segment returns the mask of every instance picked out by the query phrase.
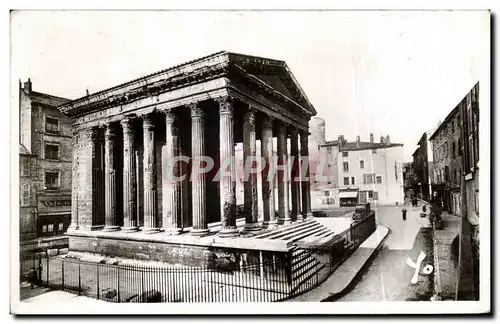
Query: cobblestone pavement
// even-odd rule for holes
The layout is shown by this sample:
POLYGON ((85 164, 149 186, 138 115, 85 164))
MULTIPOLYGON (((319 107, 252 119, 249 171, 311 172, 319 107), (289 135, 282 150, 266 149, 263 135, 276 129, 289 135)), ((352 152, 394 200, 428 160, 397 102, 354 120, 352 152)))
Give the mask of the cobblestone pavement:
POLYGON ((380 249, 364 267, 342 296, 334 301, 407 301, 430 300, 433 292, 433 275, 424 274, 423 270, 426 265, 433 265, 432 238, 432 231, 428 217, 420 217, 421 206, 420 202, 418 206, 414 208, 409 204, 405 206, 408 211, 406 222, 402 220, 401 206, 391 207, 380 207, 376 208, 377 223, 389 228, 390 232, 380 249), (415 269, 406 264, 409 257, 415 264, 421 252, 425 253, 425 257, 421 263, 416 283, 412 285, 411 281, 415 273, 415 269))

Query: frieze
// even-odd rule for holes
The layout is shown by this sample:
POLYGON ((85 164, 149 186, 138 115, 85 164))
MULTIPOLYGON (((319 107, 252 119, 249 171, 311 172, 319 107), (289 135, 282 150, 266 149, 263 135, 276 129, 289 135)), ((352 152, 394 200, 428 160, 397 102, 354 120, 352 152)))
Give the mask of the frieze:
POLYGON ((71 200, 69 199, 66 199, 62 200, 41 200, 39 201, 43 206, 48 208, 53 207, 67 207, 71 206, 71 200))

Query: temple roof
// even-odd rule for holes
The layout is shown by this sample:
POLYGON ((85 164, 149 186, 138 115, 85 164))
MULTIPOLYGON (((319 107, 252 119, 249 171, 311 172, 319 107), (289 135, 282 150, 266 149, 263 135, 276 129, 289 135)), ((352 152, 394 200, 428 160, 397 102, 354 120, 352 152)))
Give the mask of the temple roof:
POLYGON ((118 85, 60 105, 60 109, 67 113, 72 110, 82 107, 96 106, 100 107, 134 101, 137 97, 162 93, 178 87, 195 83, 214 77, 233 76, 244 77, 246 81, 263 88, 269 93, 288 103, 301 108, 311 115, 316 115, 316 111, 290 70, 284 61, 222 51, 197 59, 180 64, 118 85))

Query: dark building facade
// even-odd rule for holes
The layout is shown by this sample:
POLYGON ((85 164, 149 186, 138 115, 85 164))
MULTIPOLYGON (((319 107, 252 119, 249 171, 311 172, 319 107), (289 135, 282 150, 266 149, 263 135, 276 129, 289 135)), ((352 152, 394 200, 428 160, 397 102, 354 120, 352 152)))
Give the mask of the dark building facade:
MULTIPOLYGON (((24 174, 21 169, 20 178, 22 183, 29 180, 30 203, 36 228, 36 237, 61 236, 66 230, 70 222, 71 206, 71 186, 72 140, 71 119, 61 114, 56 107, 69 101, 68 99, 34 91, 31 80, 29 79, 23 85, 19 84, 19 101, 20 130, 19 141, 25 151, 21 158, 25 162, 30 155, 30 171, 29 176, 24 174)), ((21 193, 27 195, 26 183, 23 183, 26 192, 21 193)), ((21 204, 22 208, 27 208, 21 204)))
POLYGON ((461 158, 460 120, 458 106, 451 111, 429 139, 431 140, 433 151, 433 161, 434 169, 431 175, 431 181, 432 191, 436 191, 442 199, 444 209, 451 213, 460 215, 460 187, 462 167, 461 158))
POLYGON ((429 140, 429 137, 433 134, 434 129, 428 131, 423 133, 418 143, 417 142, 418 147, 413 154, 413 164, 414 186, 414 191, 417 196, 422 199, 427 200, 430 198, 431 193, 431 189, 430 184, 431 184, 430 175, 433 171, 433 167, 432 144, 429 140))
POLYGON ((36 186, 34 170, 34 165, 36 165, 36 157, 32 154, 22 145, 19 146, 19 171, 20 177, 19 188, 20 212, 19 216, 20 242, 25 242, 37 238, 36 205, 36 186))
POLYGON ((414 190, 414 177, 413 166, 413 162, 407 162, 403 164, 403 170, 404 188, 405 196, 409 196, 409 192, 414 190))

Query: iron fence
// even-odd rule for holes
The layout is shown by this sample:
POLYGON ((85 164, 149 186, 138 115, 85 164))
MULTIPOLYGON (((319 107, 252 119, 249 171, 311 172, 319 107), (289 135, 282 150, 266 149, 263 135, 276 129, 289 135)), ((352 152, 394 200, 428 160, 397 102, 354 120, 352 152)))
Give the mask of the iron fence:
POLYGON ((210 302, 269 302, 285 300, 308 291, 322 283, 360 244, 374 232, 376 225, 373 211, 369 216, 351 225, 349 229, 333 237, 333 239, 319 247, 307 249, 294 247, 286 254, 261 253, 260 262, 246 263, 231 262, 222 266, 213 264, 203 267, 197 267, 166 265, 153 265, 145 263, 125 264, 111 264, 91 262, 59 256, 48 257, 46 253, 30 254, 22 254, 21 269, 25 279, 31 280, 35 279, 37 284, 55 289, 69 291, 82 295, 111 302, 185 302, 189 303, 210 302))

